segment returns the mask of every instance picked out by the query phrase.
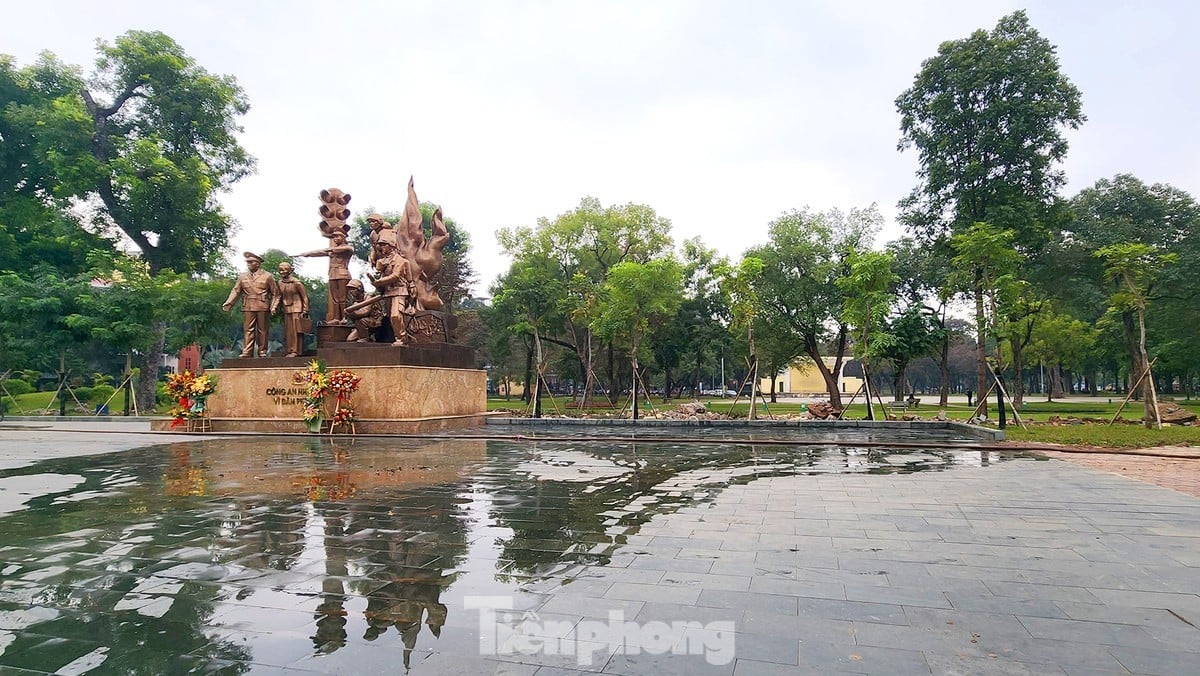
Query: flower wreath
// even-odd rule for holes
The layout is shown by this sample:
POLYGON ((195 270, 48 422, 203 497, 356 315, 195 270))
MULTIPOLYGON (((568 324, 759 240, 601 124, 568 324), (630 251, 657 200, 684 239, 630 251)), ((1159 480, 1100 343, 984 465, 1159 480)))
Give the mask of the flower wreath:
POLYGON ((312 360, 304 371, 296 372, 293 377, 294 384, 306 386, 306 394, 302 410, 302 418, 305 424, 312 426, 316 422, 324 418, 326 396, 331 392, 335 395, 335 408, 332 418, 332 426, 352 424, 357 416, 350 400, 352 395, 358 388, 361 381, 361 377, 347 370, 328 370, 324 362, 320 360, 312 360))

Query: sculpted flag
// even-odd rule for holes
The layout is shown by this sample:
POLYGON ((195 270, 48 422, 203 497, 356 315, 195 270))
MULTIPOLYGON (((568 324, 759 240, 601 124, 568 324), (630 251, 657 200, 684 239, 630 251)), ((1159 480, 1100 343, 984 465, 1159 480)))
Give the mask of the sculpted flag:
POLYGON ((402 223, 398 224, 397 229, 400 236, 400 247, 403 254, 411 261, 416 262, 416 251, 421 248, 424 243, 424 235, 422 227, 422 217, 418 199, 416 195, 413 179, 410 175, 407 192, 407 198, 402 223))

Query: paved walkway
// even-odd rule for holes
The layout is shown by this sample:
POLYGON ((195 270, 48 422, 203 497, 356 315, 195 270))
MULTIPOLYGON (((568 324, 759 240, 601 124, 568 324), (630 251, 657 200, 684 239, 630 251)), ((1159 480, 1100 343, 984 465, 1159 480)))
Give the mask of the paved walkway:
POLYGON ((1049 457, 1179 491, 1200 499, 1200 449, 1192 447, 1160 447, 1120 454, 1044 452, 1049 457), (1151 456, 1142 454, 1156 451, 1177 455, 1194 456, 1187 459, 1151 456))
POLYGON ((776 447, 522 442, 364 440, 350 447, 325 441, 191 438, 150 434, 133 427, 74 432, 5 424, 0 427, 5 542, 0 550, 0 670, 7 674, 98 673, 158 665, 162 673, 334 674, 400 672, 404 664, 414 674, 489 673, 552 676, 598 672, 621 674, 1191 674, 1200 661, 1200 499, 1086 465, 1098 460, 1161 479, 1180 468, 1159 459, 1068 454, 1061 460, 1011 459, 988 452, 904 452, 776 447), (481 622, 480 596, 511 604, 517 615, 481 622), (168 441, 182 441, 168 452, 154 450, 69 459, 168 441), (617 639, 604 631, 614 612, 625 622, 617 639))
POLYGON ((184 435, 177 433, 151 433, 149 421, 144 420, 104 419, 84 418, 65 421, 30 419, 16 419, 9 417, 0 423, 0 470, 24 467, 40 460, 65 457, 97 455, 157 444, 199 440, 205 437, 184 435))

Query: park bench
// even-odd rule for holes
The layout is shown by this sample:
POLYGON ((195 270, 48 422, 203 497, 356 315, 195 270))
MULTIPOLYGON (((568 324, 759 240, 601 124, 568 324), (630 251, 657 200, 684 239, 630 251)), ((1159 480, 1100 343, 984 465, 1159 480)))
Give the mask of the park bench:
POLYGON ((906 411, 910 409, 915 409, 919 407, 920 402, 920 398, 910 398, 905 401, 899 401, 887 402, 886 404, 889 409, 896 410, 902 410, 906 411))

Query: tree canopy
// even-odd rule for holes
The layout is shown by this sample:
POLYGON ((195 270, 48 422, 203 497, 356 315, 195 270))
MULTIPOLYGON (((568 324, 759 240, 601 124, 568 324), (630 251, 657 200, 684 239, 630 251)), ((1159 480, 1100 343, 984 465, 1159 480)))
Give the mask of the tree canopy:
POLYGON ((16 176, 9 170, 4 183, 17 189, 6 194, 31 198, 47 209, 70 197, 85 204, 90 229, 102 233, 120 232, 142 253, 153 273, 166 268, 181 272, 213 270, 226 252, 232 223, 214 197, 254 169, 254 161, 239 144, 237 118, 249 109, 245 95, 232 76, 211 75, 169 37, 159 32, 129 31, 110 43, 100 40, 93 74, 85 78, 78 67, 66 65, 47 52, 25 69, 15 70, 10 59, 0 60, 0 87, 13 95, 0 131, 5 137, 4 165, 21 168, 16 176))
POLYGON ((967 38, 941 43, 935 56, 925 60, 912 85, 895 100, 901 116, 901 150, 912 148, 919 154, 918 184, 901 205, 904 221, 917 233, 933 239, 982 221, 1017 231, 1019 243, 1034 246, 1045 241, 1046 206, 1051 204, 1065 177, 1056 165, 1068 152, 1064 130, 1084 123, 1079 90, 1060 72, 1056 49, 1031 26, 1023 10, 1001 18, 992 31, 977 30, 967 38))

